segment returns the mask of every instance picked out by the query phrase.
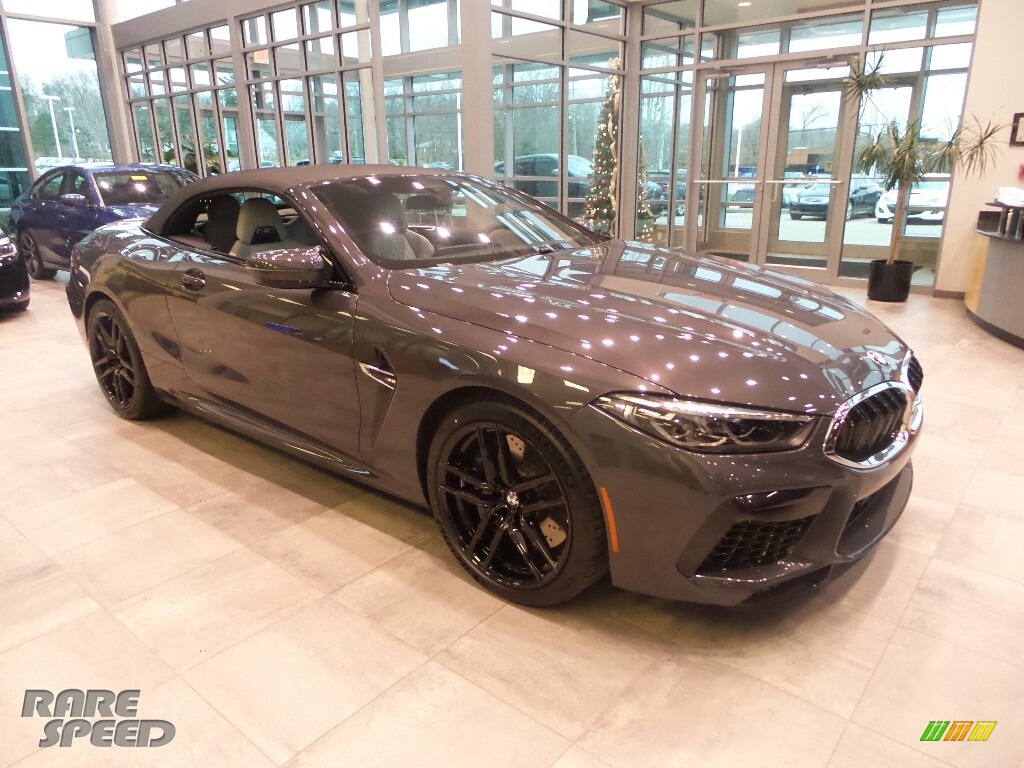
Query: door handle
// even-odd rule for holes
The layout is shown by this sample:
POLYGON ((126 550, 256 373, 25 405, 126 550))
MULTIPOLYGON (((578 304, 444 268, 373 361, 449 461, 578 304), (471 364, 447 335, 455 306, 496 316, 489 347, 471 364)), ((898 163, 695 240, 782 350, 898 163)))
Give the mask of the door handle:
POLYGON ((197 291, 201 290, 206 284, 205 276, 201 270, 193 268, 184 272, 181 277, 181 283, 187 290, 197 291))

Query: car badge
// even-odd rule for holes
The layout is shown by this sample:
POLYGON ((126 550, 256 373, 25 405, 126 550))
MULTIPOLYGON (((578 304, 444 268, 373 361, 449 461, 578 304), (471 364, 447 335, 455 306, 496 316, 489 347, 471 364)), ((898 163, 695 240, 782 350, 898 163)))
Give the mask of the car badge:
POLYGON ((886 363, 886 359, 883 355, 878 352, 874 350, 868 350, 865 356, 874 362, 879 365, 883 365, 886 363))

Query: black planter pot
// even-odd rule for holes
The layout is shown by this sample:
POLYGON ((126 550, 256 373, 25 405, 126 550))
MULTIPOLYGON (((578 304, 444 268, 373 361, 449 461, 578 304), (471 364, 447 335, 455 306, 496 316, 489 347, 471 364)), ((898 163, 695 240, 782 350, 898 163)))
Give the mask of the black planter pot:
POLYGON ((872 260, 869 265, 867 297, 872 300, 891 302, 903 302, 907 300, 909 294, 914 266, 914 262, 898 260, 891 264, 887 264, 885 260, 872 260))

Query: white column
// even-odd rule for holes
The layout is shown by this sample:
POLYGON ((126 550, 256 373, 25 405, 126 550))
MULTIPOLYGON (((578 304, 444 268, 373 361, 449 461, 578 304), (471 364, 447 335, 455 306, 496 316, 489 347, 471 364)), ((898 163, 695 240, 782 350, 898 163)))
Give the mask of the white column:
POLYGON ((104 105, 112 157, 115 163, 131 162, 136 159, 131 124, 127 109, 125 92, 112 33, 112 25, 118 21, 118 14, 115 0, 93 0, 97 25, 95 34, 96 60, 101 97, 104 105))
POLYGON ((495 163, 493 129, 492 69, 493 65, 490 29, 490 19, 491 7, 489 3, 467 0, 461 1, 461 44, 459 48, 462 74, 463 138, 464 171, 493 179, 495 163))

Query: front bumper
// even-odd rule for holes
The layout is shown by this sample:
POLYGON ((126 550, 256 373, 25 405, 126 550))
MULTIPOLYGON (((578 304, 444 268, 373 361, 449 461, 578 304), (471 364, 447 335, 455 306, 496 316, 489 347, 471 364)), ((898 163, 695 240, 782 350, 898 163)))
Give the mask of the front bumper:
POLYGON ((666 598, 723 605, 768 602, 816 587, 866 554, 893 526, 908 502, 913 474, 910 459, 916 434, 901 453, 873 469, 849 469, 827 458, 822 449, 828 420, 823 420, 804 447, 795 451, 759 454, 714 455, 690 453, 652 438, 589 406, 572 415, 565 425, 585 448, 581 452, 596 486, 609 503, 617 535, 618 551, 610 551, 611 578, 616 586, 666 598))
POLYGON ((0 258, 0 309, 4 309, 21 306, 29 302, 30 298, 30 281, 26 266, 20 256, 16 255, 0 258))

